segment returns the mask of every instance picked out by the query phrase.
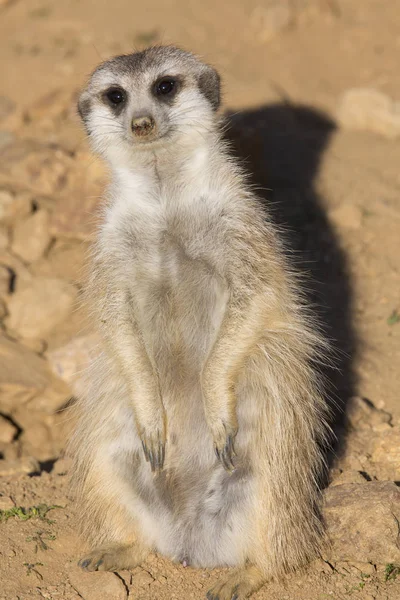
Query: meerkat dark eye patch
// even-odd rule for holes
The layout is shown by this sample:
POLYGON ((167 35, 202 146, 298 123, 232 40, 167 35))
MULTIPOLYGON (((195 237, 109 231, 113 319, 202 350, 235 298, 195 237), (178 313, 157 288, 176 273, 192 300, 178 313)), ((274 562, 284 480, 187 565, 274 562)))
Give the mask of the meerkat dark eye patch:
POLYGON ((103 93, 103 98, 110 106, 114 108, 118 107, 121 111, 122 106, 126 102, 127 96, 126 92, 122 88, 114 86, 108 89, 103 93))
POLYGON ((153 89, 153 92, 155 96, 161 99, 169 100, 173 98, 176 94, 178 90, 179 86, 179 82, 177 78, 173 77, 165 76, 155 82, 153 89))

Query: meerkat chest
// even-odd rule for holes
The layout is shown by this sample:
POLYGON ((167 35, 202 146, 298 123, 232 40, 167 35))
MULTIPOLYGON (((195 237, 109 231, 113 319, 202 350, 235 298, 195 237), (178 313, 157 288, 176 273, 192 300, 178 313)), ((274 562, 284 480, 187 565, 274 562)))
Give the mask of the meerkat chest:
POLYGON ((161 207, 124 218, 123 226, 124 247, 129 250, 125 258, 125 276, 139 323, 148 343, 156 353, 165 353, 181 362, 182 356, 189 360, 206 352, 220 325, 224 314, 228 297, 228 289, 221 270, 222 251, 217 227, 211 222, 209 214, 199 199, 199 203, 171 209, 161 207))

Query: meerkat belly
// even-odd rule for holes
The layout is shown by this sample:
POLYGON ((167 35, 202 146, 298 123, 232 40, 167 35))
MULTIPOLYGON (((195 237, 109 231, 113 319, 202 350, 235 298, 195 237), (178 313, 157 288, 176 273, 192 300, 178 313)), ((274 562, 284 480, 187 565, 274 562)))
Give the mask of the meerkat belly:
POLYGON ((148 350, 153 356, 160 374, 169 380, 172 374, 180 373, 176 382, 200 372, 205 357, 217 334, 224 315, 228 296, 227 286, 224 281, 213 272, 212 267, 202 260, 190 259, 181 248, 171 243, 165 244, 152 253, 151 259, 137 263, 133 291, 138 314, 139 325, 148 350))
POLYGON ((205 421, 200 381, 200 375, 204 360, 217 335, 225 312, 228 295, 225 284, 204 261, 190 259, 178 248, 164 248, 162 253, 152 257, 151 265, 138 262, 132 287, 138 320, 148 352, 152 354, 157 367, 167 422, 167 444, 164 470, 155 476, 150 472, 149 465, 142 459, 136 474, 136 491, 140 497, 135 509, 144 533, 158 551, 174 560, 184 560, 196 566, 234 565, 241 561, 242 548, 246 543, 244 515, 248 514, 249 488, 252 484, 252 476, 246 468, 241 468, 233 475, 226 473, 214 453, 212 436, 205 421))

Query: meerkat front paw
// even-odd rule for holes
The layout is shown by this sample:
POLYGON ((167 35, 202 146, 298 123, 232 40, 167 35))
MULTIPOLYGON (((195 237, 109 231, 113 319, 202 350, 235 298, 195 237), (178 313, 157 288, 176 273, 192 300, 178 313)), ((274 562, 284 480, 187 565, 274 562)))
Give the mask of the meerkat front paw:
POLYGON ((152 472, 158 472, 163 469, 165 457, 165 432, 158 429, 150 432, 143 430, 140 436, 145 457, 147 462, 149 462, 151 467, 152 472))
POLYGON ((166 430, 166 419, 165 412, 160 403, 147 405, 145 411, 142 406, 136 407, 135 414, 135 419, 138 433, 141 441, 144 454, 146 461, 150 463, 151 469, 153 473, 158 473, 163 469, 165 458, 166 430))
POLYGON ((237 432, 237 427, 233 425, 229 425, 221 421, 212 427, 215 453, 218 459, 221 463, 226 471, 232 473, 235 469, 234 459, 236 455, 234 448, 234 442, 237 432))

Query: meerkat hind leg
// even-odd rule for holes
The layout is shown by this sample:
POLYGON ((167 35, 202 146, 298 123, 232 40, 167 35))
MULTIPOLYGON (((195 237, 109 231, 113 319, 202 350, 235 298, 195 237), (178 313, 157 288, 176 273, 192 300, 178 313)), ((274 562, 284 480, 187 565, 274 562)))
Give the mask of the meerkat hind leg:
POLYGON ((265 583, 266 578, 258 568, 253 565, 249 565, 249 566, 235 570, 228 578, 221 582, 218 582, 206 595, 207 600, 243 600, 259 589, 265 583))
POLYGON ((95 549, 82 558, 77 564, 86 571, 114 571, 134 568, 144 561, 149 552, 146 548, 136 543, 125 545, 116 545, 102 546, 95 549))

